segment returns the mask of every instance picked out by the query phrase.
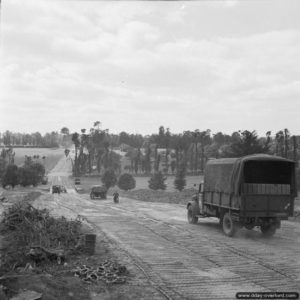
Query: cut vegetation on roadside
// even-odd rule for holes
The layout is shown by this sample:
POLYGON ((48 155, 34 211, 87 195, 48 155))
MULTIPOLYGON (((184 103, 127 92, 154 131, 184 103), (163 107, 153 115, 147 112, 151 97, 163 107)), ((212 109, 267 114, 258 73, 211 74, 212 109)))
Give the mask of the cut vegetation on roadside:
POLYGON ((40 294, 43 300, 66 299, 91 299, 91 295, 100 293, 104 295, 113 293, 111 285, 115 283, 126 283, 129 274, 126 267, 118 263, 114 256, 108 249, 107 243, 102 239, 92 246, 97 248, 97 254, 90 256, 91 245, 86 244, 86 233, 90 231, 80 219, 68 220, 64 217, 56 218, 52 217, 47 209, 37 209, 32 206, 32 200, 41 193, 32 193, 10 204, 3 214, 0 226, 0 299, 8 299, 17 295, 26 297, 24 293, 40 294))

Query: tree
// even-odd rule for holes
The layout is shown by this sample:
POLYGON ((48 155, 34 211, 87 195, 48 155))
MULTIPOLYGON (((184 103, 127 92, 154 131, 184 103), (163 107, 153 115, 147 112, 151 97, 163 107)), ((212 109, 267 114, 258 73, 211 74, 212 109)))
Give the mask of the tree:
POLYGON ((102 182, 106 187, 108 189, 111 187, 115 186, 117 182, 117 178, 113 170, 108 170, 106 171, 105 171, 101 179, 102 182))
POLYGON ((148 175, 151 171, 151 149, 149 145, 148 145, 145 156, 144 161, 145 167, 145 171, 148 175))
POLYGON ((283 158, 284 154, 284 134, 282 130, 281 130, 277 132, 275 136, 276 144, 276 154, 282 156, 283 158))
POLYGON ((136 186, 136 182, 134 178, 131 174, 127 173, 125 173, 121 175, 118 181, 118 187, 123 190, 127 191, 135 188, 136 186))
POLYGON ((75 148, 75 160, 74 169, 73 171, 75 176, 77 176, 78 172, 78 149, 80 145, 79 136, 79 135, 76 131, 72 136, 72 140, 74 144, 75 148))
POLYGON ((149 184, 149 188, 155 190, 161 189, 164 190, 166 189, 166 185, 165 182, 166 178, 160 171, 158 172, 153 174, 148 182, 149 184))
POLYGON ((177 170, 176 176, 174 181, 174 185, 177 190, 182 191, 186 185, 186 181, 185 177, 186 173, 184 165, 181 165, 177 170))
POLYGON ((266 146, 261 144, 260 145, 256 131, 251 132, 247 130, 246 130, 242 132, 234 132, 232 135, 232 141, 229 147, 226 149, 225 156, 234 157, 242 157, 242 156, 254 154, 259 153, 264 153, 268 152, 268 149, 264 147, 266 146))
POLYGON ((208 128, 207 130, 200 132, 199 137, 201 153, 201 168, 202 172, 204 169, 204 165, 205 151, 205 147, 209 145, 211 142, 210 132, 211 132, 208 128))
POLYGON ((63 127, 62 129, 61 127, 61 132, 60 130, 61 134, 65 135, 69 135, 69 133, 70 133, 68 128, 67 127, 63 127))
POLYGON ((7 162, 1 155, 0 157, 0 181, 2 181, 2 178, 5 172, 7 166, 7 162))
POLYGON ((62 127, 64 128, 61 128, 60 132, 63 136, 62 137, 62 144, 64 147, 68 147, 66 146, 70 145, 70 132, 68 128, 66 127, 62 127))
POLYGON ((108 169, 112 170, 116 172, 120 172, 121 166, 121 156, 111 150, 111 151, 107 148, 106 147, 104 154, 102 155, 101 162, 104 167, 105 170, 109 170, 108 169))
POLYGON ((94 127, 98 129, 96 130, 100 130, 101 122, 99 121, 95 121, 94 123, 94 127))
POLYGON ((193 165, 194 168, 191 167, 191 169, 194 169, 196 173, 198 169, 198 144, 200 136, 200 132, 197 128, 192 134, 193 138, 193 142, 195 146, 195 157, 193 165))
POLYGON ((33 171, 34 172, 35 182, 33 184, 35 185, 41 182, 45 174, 45 170, 44 166, 40 163, 38 162, 33 163, 30 167, 33 171))
POLYGON ((9 164, 6 169, 2 178, 2 186, 4 187, 8 185, 11 185, 13 188, 19 183, 18 178, 18 168, 16 165, 12 164, 9 164))
POLYGON ((288 143, 290 136, 289 130, 288 129, 284 129, 284 134, 285 148, 284 146, 285 152, 285 158, 288 158, 288 153, 289 147, 288 143))

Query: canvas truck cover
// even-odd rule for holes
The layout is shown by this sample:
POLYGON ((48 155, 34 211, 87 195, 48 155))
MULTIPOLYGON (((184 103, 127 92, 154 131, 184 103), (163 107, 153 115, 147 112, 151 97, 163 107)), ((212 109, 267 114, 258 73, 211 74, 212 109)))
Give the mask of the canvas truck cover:
POLYGON ((253 155, 246 156, 239 158, 232 158, 216 159, 208 161, 205 169, 204 176, 204 191, 213 192, 221 192, 238 196, 240 195, 240 187, 244 180, 244 169, 246 162, 251 161, 263 162, 266 161, 270 162, 274 161, 274 163, 279 162, 286 162, 286 166, 291 169, 291 194, 296 197, 297 191, 295 187, 295 164, 293 161, 289 160, 279 157, 269 155, 261 154, 257 154, 253 155))

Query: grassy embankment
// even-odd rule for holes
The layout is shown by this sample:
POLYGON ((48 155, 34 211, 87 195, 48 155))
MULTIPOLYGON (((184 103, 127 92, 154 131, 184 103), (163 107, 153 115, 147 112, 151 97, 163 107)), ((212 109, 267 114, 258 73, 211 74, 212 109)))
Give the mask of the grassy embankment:
MULTIPOLYGON (((166 181, 167 187, 165 191, 160 190, 156 191, 152 190, 148 188, 148 182, 150 177, 135 177, 136 181, 136 188, 130 191, 122 191, 116 186, 112 188, 108 191, 108 195, 112 195, 116 189, 119 193, 121 197, 126 197, 142 201, 155 202, 175 203, 186 204, 187 202, 195 192, 199 183, 204 177, 198 176, 186 176, 186 189, 180 192, 174 188, 174 176, 168 176, 166 181), (194 184, 197 185, 195 188, 194 184)), ((81 177, 81 186, 83 189, 83 193, 89 193, 92 186, 95 185, 102 185, 100 177, 81 177)))

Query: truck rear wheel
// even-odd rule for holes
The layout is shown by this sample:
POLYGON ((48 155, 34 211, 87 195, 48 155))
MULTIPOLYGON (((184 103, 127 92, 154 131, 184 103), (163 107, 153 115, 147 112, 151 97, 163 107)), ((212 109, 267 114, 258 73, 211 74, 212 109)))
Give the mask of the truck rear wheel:
POLYGON ((188 221, 190 224, 196 224, 198 221, 198 217, 194 215, 194 213, 191 205, 190 204, 187 211, 187 215, 188 221))
POLYGON ((270 237, 274 235, 276 231, 276 227, 273 225, 269 225, 263 224, 265 225, 261 225, 260 229, 263 235, 263 236, 268 237, 270 237))
POLYGON ((235 224, 231 217, 231 216, 228 212, 224 214, 222 222, 222 228, 225 235, 232 237, 236 232, 238 228, 237 224, 235 224))

